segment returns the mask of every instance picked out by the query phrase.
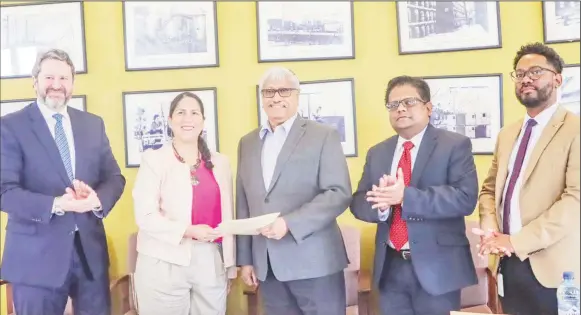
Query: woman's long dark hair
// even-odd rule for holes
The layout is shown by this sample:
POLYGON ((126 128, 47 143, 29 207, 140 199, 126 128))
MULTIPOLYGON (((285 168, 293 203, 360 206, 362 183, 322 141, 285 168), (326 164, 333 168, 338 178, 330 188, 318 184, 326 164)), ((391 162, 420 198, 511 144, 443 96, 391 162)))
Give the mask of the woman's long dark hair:
MULTIPOLYGON (((186 97, 193 98, 198 102, 203 119, 205 119, 205 115, 204 106, 202 100, 195 94, 191 92, 182 92, 175 97, 172 101, 170 105, 169 113, 169 117, 171 118, 180 101, 186 97)), ((202 160, 204 161, 206 168, 211 170, 214 166, 211 160, 211 153, 202 135, 203 130, 198 137, 198 150, 200 151, 202 160)), ((173 138, 173 133, 170 129, 169 133, 173 138)))

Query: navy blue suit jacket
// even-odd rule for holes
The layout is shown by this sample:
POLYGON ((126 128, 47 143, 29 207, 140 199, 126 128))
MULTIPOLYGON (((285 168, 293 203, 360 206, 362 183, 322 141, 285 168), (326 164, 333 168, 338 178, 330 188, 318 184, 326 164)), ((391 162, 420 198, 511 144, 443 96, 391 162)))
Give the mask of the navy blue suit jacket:
MULTIPOLYGON (((63 195, 66 187, 72 187, 54 139, 36 103, 32 103, 21 110, 2 117, 0 121, 0 209, 8 214, 8 218, 2 263, 2 279, 15 283, 55 288, 63 285, 71 264, 75 226, 78 226, 80 237, 92 274, 96 277, 108 276, 109 259, 106 238, 102 220, 90 211, 82 214, 70 213, 60 216, 51 214, 55 197, 63 195)), ((122 194, 125 184, 125 180, 113 155, 102 119, 95 115, 68 107, 73 133, 76 158, 75 177, 91 186, 97 193, 102 204, 103 218, 107 216, 122 194)))
MULTIPOLYGON (((478 183, 470 138, 428 125, 421 142, 412 173, 410 185, 405 189, 402 210, 402 217, 407 223, 409 244, 412 257, 411 262, 421 285, 430 294, 437 295, 457 290, 478 283, 466 233, 465 218, 474 211, 478 194, 478 183)), ((377 223, 376 244, 374 263, 374 284, 379 285, 383 269, 389 267, 389 261, 386 261, 386 249, 391 218, 384 222, 379 221, 377 210, 371 208, 371 203, 366 201, 366 193, 376 185, 382 175, 390 173, 398 138, 396 135, 374 146, 368 151, 362 177, 354 194, 350 209, 354 216, 363 221, 377 223)))

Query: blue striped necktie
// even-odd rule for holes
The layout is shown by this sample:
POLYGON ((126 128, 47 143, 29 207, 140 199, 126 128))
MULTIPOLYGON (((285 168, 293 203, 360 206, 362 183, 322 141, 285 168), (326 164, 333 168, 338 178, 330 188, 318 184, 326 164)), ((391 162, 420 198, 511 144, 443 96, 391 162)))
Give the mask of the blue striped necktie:
POLYGON ((54 131, 55 135, 55 140, 62 160, 66 171, 68 176, 71 181, 73 180, 73 175, 71 159, 69 148, 66 136, 64 130, 62 120, 64 115, 56 113, 52 116, 56 121, 56 123, 54 131))

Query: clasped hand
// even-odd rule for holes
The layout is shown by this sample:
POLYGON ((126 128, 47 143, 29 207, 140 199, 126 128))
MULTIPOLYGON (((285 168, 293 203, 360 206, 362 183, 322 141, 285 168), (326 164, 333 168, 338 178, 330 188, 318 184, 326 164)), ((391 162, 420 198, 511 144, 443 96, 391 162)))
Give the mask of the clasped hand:
POLYGON ((79 180, 75 179, 73 182, 73 188, 67 187, 65 191, 65 194, 58 198, 58 202, 60 207, 63 211, 70 212, 84 213, 90 211, 99 210, 101 206, 101 203, 95 191, 87 184, 79 180))
POLYGON ((390 175, 383 175, 379 180, 379 185, 373 185, 371 190, 367 192, 367 201, 372 203, 372 209, 378 209, 382 211, 388 210, 390 206, 401 204, 403 199, 405 186, 402 168, 399 167, 397 177, 390 175))
POLYGON ((510 239, 510 235, 499 233, 500 232, 490 231, 486 232, 475 227, 472 231, 474 234, 479 235, 482 243, 478 244, 479 250, 479 256, 483 257, 483 256, 491 254, 497 255, 501 257, 506 256, 510 257, 515 251, 511 243, 510 239))
POLYGON ((190 225, 186 230, 185 234, 188 238, 192 238, 204 242, 212 242, 219 238, 223 236, 221 232, 220 232, 218 228, 215 229, 205 224, 197 224, 195 225, 190 225))

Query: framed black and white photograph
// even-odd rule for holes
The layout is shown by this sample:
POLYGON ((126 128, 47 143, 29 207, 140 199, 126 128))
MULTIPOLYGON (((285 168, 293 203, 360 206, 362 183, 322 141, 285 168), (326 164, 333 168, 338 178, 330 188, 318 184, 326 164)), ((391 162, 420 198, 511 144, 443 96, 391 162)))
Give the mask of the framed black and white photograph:
POLYGON ((258 40, 258 62, 265 62, 324 60, 349 59, 355 58, 354 32, 353 21, 353 1, 332 1, 328 2, 318 1, 258 1, 256 5, 258 40))
POLYGON ((497 48, 502 47, 498 2, 490 1, 397 1, 396 6, 399 44, 399 54, 406 54, 470 50, 497 48))
MULTIPOLYGON (((300 82, 300 88, 298 113, 302 118, 313 120, 334 127, 340 135, 343 151, 346 157, 357 157, 358 154, 357 147, 356 117, 354 87, 354 79, 340 79, 300 82)), ((259 127, 267 123, 267 116, 263 108, 261 94, 257 87, 259 127)))
POLYGON ((171 140, 169 122, 169 110, 171 102, 178 94, 188 91, 194 93, 202 100, 205 119, 202 134, 208 145, 210 151, 218 151, 217 102, 216 88, 202 88, 198 89, 169 90, 151 91, 141 91, 123 92, 123 104, 126 157, 126 168, 140 167, 141 153, 148 149, 158 149, 171 140))
POLYGON ((87 72, 83 3, 79 1, 72 2, 58 2, 30 3, 14 5, 1 5, 0 66, 1 79, 30 77, 34 65, 38 55, 50 49, 58 48, 67 52, 72 60, 75 67, 76 74, 82 74, 87 72))
POLYGON ((580 97, 581 74, 580 65, 576 64, 577 65, 566 65, 563 70, 562 75, 563 78, 562 85, 559 91, 559 104, 569 110, 578 115, 580 115, 581 110, 580 97))
POLYGON ((433 126, 462 134, 472 139, 473 154, 493 154, 497 136, 503 125, 502 74, 488 74, 486 75, 456 76, 430 77, 424 77, 430 88, 432 106, 432 114, 429 121, 433 126))
POLYGON ((579 1, 543 1, 543 11, 544 39, 545 43, 557 43, 579 41, 580 39, 580 9, 581 5, 579 1))
POLYGON ((123 18, 125 50, 125 66, 127 71, 213 67, 219 66, 216 1, 191 1, 187 2, 173 1, 162 2, 136 1, 123 1, 123 18))
MULTIPOLYGON (((25 107, 34 102, 36 102, 36 98, 31 98, 27 99, 9 100, 0 102, 0 117, 17 111, 25 107)), ((76 96, 72 96, 67 106, 83 111, 86 111, 86 95, 78 95, 76 96)))

